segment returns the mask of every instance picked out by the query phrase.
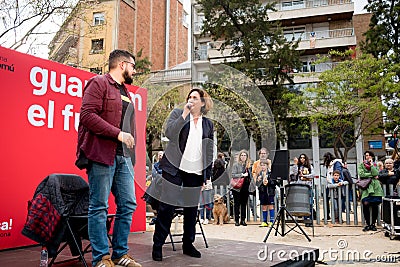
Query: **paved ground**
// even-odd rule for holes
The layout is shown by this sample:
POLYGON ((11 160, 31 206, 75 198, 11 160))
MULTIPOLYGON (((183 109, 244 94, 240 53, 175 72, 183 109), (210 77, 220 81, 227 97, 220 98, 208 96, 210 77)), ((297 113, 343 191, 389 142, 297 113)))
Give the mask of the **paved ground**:
MULTIPOLYGON (((400 266, 400 260, 393 262, 400 257, 400 239, 391 240, 385 236, 381 227, 375 232, 362 232, 362 226, 334 225, 320 225, 315 227, 313 236, 312 228, 301 226, 310 238, 310 243, 297 227, 293 232, 287 233, 288 229, 286 226, 285 236, 275 235, 275 230, 270 233, 266 243, 262 243, 270 228, 259 228, 259 223, 249 222, 247 227, 242 226, 236 227, 232 222, 222 226, 209 224, 203 226, 209 247, 207 249, 201 237, 197 235, 195 245, 204 255, 201 259, 194 259, 182 254, 180 243, 176 245, 177 251, 173 251, 171 244, 166 244, 163 249, 165 261, 155 263, 151 258, 152 234, 154 227, 147 225, 147 232, 131 234, 129 238, 129 245, 133 254, 139 262, 148 267, 159 266, 203 266, 207 267, 220 266, 271 266, 288 258, 294 258, 304 251, 311 253, 315 248, 319 249, 320 261, 317 266, 329 265, 342 266, 400 266), (383 259, 387 262, 377 262, 376 259, 383 259)), ((1 251, 0 256, 2 260, 1 266, 14 267, 37 266, 40 253, 40 246, 35 246, 20 249, 1 251)), ((182 217, 178 222, 173 224, 171 232, 182 233, 182 217)), ((64 264, 55 265, 61 267, 83 267, 82 263, 76 261, 64 264)), ((60 260, 70 258, 67 248, 60 256, 60 260)), ((90 254, 86 254, 85 257, 91 267, 90 254)), ((179 240, 180 236, 174 239, 179 240)))
MULTIPOLYGON (((362 232, 362 226, 334 225, 330 224, 326 225, 318 225, 314 227, 314 236, 310 227, 305 227, 301 224, 302 229, 309 235, 311 242, 307 241, 306 237, 297 228, 283 237, 279 235, 275 236, 275 230, 272 231, 268 237, 266 244, 268 249, 268 244, 277 244, 315 248, 320 249, 320 261, 319 266, 327 265, 344 266, 400 266, 400 239, 391 240, 385 236, 382 227, 378 227, 378 231, 374 232, 362 232), (373 260, 378 259, 386 260, 391 262, 368 261, 369 259, 373 260), (397 262, 393 262, 397 258, 397 262)), ((222 239, 252 242, 262 242, 267 234, 269 228, 265 228, 259 227, 259 223, 251 222, 246 227, 242 226, 236 227, 232 222, 222 226, 209 224, 204 226, 204 230, 207 238, 214 239, 222 239)), ((181 230, 182 224, 180 219, 176 228, 178 234, 181 230)), ((154 231, 154 226, 148 226, 147 231, 154 231)), ((271 256, 278 257, 277 253, 271 252, 271 256)), ((196 236, 196 242, 200 241, 202 237, 196 236)), ((175 225, 173 225, 172 232, 175 232, 175 225)))

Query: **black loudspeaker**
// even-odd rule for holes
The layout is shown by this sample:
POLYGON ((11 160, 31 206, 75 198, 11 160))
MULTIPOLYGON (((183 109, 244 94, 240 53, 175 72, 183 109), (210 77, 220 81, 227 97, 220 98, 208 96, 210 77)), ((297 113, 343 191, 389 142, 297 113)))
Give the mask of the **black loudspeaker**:
POLYGON ((271 174, 271 179, 286 180, 288 179, 289 175, 289 167, 290 169, 289 160, 289 151, 287 150, 276 150, 275 153, 271 169, 272 169, 271 174))

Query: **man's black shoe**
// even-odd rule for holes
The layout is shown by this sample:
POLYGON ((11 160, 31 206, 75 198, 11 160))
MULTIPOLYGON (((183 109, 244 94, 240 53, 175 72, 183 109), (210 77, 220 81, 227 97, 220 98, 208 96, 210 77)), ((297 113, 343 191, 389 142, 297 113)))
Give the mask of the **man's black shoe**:
POLYGON ((242 221, 241 224, 243 226, 247 226, 247 223, 244 221, 242 221))
POLYGON ((371 225, 370 228, 371 231, 377 231, 377 229, 375 225, 371 225))
POLYGON ((183 254, 190 256, 190 257, 201 258, 201 253, 191 244, 189 245, 184 245, 182 246, 183 252, 183 254))
POLYGON ((239 222, 235 222, 235 226, 240 226, 239 222))
POLYGON ((152 259, 155 261, 162 261, 162 247, 157 247, 153 246, 152 255, 152 259))

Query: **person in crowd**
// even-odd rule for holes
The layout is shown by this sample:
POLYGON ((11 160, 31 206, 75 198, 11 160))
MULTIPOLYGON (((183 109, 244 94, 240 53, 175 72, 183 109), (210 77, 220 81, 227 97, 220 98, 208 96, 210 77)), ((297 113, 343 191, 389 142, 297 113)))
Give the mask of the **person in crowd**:
POLYGON ((366 189, 362 190, 361 195, 361 200, 363 207, 363 214, 366 224, 363 231, 378 231, 375 225, 377 218, 378 214, 379 206, 382 202, 383 192, 381 185, 378 179, 379 172, 376 165, 374 165, 372 152, 364 152, 365 159, 362 163, 358 165, 358 173, 360 179, 371 179, 371 181, 366 189), (370 207, 372 211, 372 221, 370 218, 370 207))
POLYGON ((386 195, 394 195, 390 193, 394 193, 397 195, 396 185, 398 184, 400 176, 400 170, 398 169, 394 169, 394 163, 393 159, 389 158, 385 160, 385 167, 383 170, 379 171, 379 175, 378 176, 380 181, 383 185, 385 189, 384 188, 384 192, 386 192, 386 195), (389 185, 393 185, 393 192, 390 192, 390 188, 389 185))
POLYGON ((185 105, 183 109, 174 109, 167 120, 165 134, 169 141, 164 154, 160 162, 160 166, 162 170, 163 183, 157 219, 153 236, 153 240, 152 257, 154 261, 163 261, 162 248, 168 235, 176 207, 183 207, 183 214, 184 218, 182 244, 183 254, 200 259, 201 253, 192 245, 195 240, 197 213, 200 191, 207 179, 211 179, 211 173, 213 157, 213 144, 214 129, 212 121, 204 116, 212 107, 212 100, 206 91, 200 88, 192 88, 187 96, 185 105))
POLYGON ((330 190, 330 197, 332 200, 334 204, 334 212, 333 216, 334 216, 336 222, 339 222, 339 215, 340 217, 339 210, 339 194, 341 194, 341 196, 344 196, 342 188, 345 185, 349 182, 340 180, 340 172, 339 170, 335 170, 334 172, 333 170, 333 175, 332 182, 327 185, 327 187, 332 190, 330 190))
MULTIPOLYGON (((348 168, 347 162, 343 162, 342 171, 344 180, 343 181, 347 182, 349 185, 348 189, 349 199, 349 203, 352 202, 353 202, 353 195, 352 186, 354 183, 354 181, 348 168)), ((341 190, 343 191, 342 206, 342 211, 345 212, 346 210, 346 190, 341 190)), ((350 213, 354 213, 353 212, 351 208, 351 204, 349 204, 349 209, 350 213)))
POLYGON ((210 179, 208 179, 205 184, 205 185, 202 186, 201 191, 199 203, 200 203, 199 210, 200 208, 200 223, 207 225, 211 219, 212 218, 213 200, 213 187, 212 183, 210 179))
POLYGON ((391 158, 393 159, 394 163, 394 169, 400 169, 400 153, 397 148, 398 147, 396 147, 393 152, 391 158))
POLYGON ((224 153, 220 152, 217 155, 217 157, 213 163, 212 172, 212 184, 215 186, 225 186, 229 184, 229 178, 225 168, 226 164, 225 157, 224 153))
MULTIPOLYGON (((162 175, 162 170, 159 165, 164 153, 163 151, 159 151, 157 154, 157 158, 155 163, 153 164, 152 173, 151 178, 152 176, 152 181, 157 182, 158 178, 162 175)), ((155 225, 155 223, 157 219, 157 210, 153 210, 154 216, 149 223, 149 225, 155 225)), ((156 199, 155 201, 157 201, 156 199)))
POLYGON ((377 161, 376 165, 377 164, 378 171, 380 171, 384 169, 384 163, 381 161, 377 161))
POLYGON ((234 208, 235 226, 247 226, 246 219, 246 209, 248 201, 249 195, 249 189, 251 174, 251 162, 249 158, 248 152, 245 150, 240 150, 238 161, 233 164, 232 169, 232 178, 239 178, 244 177, 244 182, 241 188, 238 189, 232 188, 231 193, 232 191, 234 202, 234 208))
POLYGON ((89 236, 92 252, 92 266, 99 267, 111 267, 117 264, 130 267, 141 266, 128 253, 129 248, 128 241, 133 213, 136 209, 136 203, 134 182, 135 142, 136 142, 135 119, 133 103, 125 84, 131 84, 135 73, 135 57, 129 52, 122 50, 113 50, 109 56, 109 73, 91 78, 85 86, 80 113, 80 120, 78 130, 77 165, 87 162, 85 166, 87 170, 90 192, 89 198, 88 227, 89 236), (108 201, 111 191, 114 196, 117 207, 112 236, 112 255, 110 256, 106 221, 107 223, 108 201))
POLYGON ((160 167, 160 162, 164 154, 164 152, 163 151, 159 151, 157 154, 157 158, 155 163, 153 164, 152 173, 152 177, 154 178, 158 175, 156 174, 162 175, 162 169, 160 167))
POLYGON ((260 149, 258 153, 259 157, 259 159, 253 163, 252 170, 252 176, 255 180, 257 178, 261 170, 260 162, 263 161, 265 161, 267 165, 267 169, 271 170, 271 166, 272 164, 270 159, 268 159, 269 153, 269 152, 266 147, 265 149, 264 147, 260 149))
MULTIPOLYGON (((309 186, 310 192, 309 191, 310 199, 309 201, 310 205, 310 211, 312 214, 313 210, 313 186, 314 172, 313 167, 307 155, 303 153, 298 157, 297 165, 293 165, 291 169, 290 173, 294 178, 295 182, 293 183, 305 184, 309 186)), ((312 226, 312 220, 311 223, 308 222, 304 224, 308 227, 312 226)), ((309 221, 311 220, 310 216, 307 216, 303 219, 309 221)))
POLYGON ((265 227, 272 226, 275 218, 275 212, 274 208, 275 200, 275 188, 276 184, 274 180, 272 180, 270 176, 271 170, 268 166, 269 166, 268 161, 264 159, 260 161, 259 166, 261 170, 256 177, 256 186, 258 187, 260 204, 262 207, 262 220, 261 227, 265 227), (270 220, 268 223, 268 211, 270 216, 270 220))
MULTIPOLYGON (((364 159, 370 162, 376 167, 378 168, 377 162, 375 162, 375 156, 373 152, 372 151, 368 151, 368 150, 364 152, 364 159)), ((379 172, 379 169, 378 170, 379 172)))
MULTIPOLYGON (((327 184, 328 184, 332 183, 333 175, 333 171, 338 170, 340 173, 340 178, 343 182, 344 177, 343 176, 343 165, 341 159, 337 159, 332 153, 328 152, 326 152, 323 157, 324 159, 323 164, 326 168, 326 178, 327 184)), ((327 205, 327 219, 330 220, 330 206, 329 191, 328 187, 326 187, 327 205)))
POLYGON ((294 157, 293 159, 293 163, 290 167, 289 178, 288 182, 291 183, 292 183, 296 182, 298 178, 297 174, 298 172, 298 168, 297 166, 298 162, 299 162, 297 157, 294 157))
MULTIPOLYGON (((268 159, 269 153, 268 149, 264 147, 263 147, 258 151, 259 159, 254 162, 252 166, 252 177, 254 182, 255 182, 257 177, 261 170, 260 163, 261 161, 265 161, 269 170, 271 170, 271 167, 272 163, 270 159, 268 159)), ((250 193, 249 202, 253 217, 257 216, 258 219, 257 213, 255 210, 254 203, 256 203, 256 191, 258 187, 254 185, 255 186, 250 186, 250 193)))

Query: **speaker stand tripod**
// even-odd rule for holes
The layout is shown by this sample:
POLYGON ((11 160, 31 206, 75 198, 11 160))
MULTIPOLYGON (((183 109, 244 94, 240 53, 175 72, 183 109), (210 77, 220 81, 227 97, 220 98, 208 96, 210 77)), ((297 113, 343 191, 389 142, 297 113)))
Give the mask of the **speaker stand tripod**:
POLYGON ((290 213, 287 209, 285 204, 284 201, 284 189, 282 185, 280 187, 280 197, 281 199, 280 204, 280 208, 277 214, 277 216, 273 224, 270 228, 268 232, 263 241, 265 243, 267 240, 273 228, 274 230, 275 228, 275 235, 276 237, 278 233, 283 237, 284 236, 293 230, 297 227, 299 228, 302 233, 307 239, 310 243, 311 241, 310 237, 307 234, 301 227, 296 220, 290 213), (291 227, 287 225, 285 219, 285 215, 287 215, 294 221, 295 225, 295 226, 291 227), (286 224, 290 229, 286 232, 285 233, 285 228, 286 224), (279 232, 279 225, 281 225, 281 232, 279 232))

